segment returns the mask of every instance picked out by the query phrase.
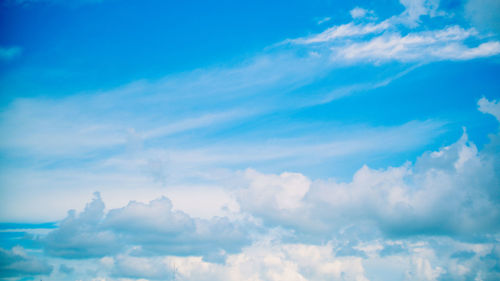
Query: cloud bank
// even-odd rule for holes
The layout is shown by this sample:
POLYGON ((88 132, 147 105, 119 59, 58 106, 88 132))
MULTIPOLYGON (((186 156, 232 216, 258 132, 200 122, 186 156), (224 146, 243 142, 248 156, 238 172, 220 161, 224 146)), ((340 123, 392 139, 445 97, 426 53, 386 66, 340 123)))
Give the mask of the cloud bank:
MULTIPOLYGON (((191 280, 382 280, 387 277, 380 272, 390 272, 393 280, 494 280, 500 276, 498 239, 500 209, 499 134, 491 136, 491 142, 480 150, 469 140, 466 131, 456 143, 422 154, 415 163, 375 170, 365 166, 358 170, 349 182, 312 180, 299 173, 265 174, 249 169, 235 174, 235 186, 227 191, 234 196, 239 206, 236 216, 207 219, 194 218, 179 210, 174 210, 171 201, 164 197, 147 203, 131 202, 125 207, 107 210, 98 192, 82 213, 70 212, 57 229, 40 238, 47 256, 76 261, 97 259, 98 273, 109 278, 122 278, 160 280, 177 278, 191 280)), ((4 251, 4 267, 17 268, 17 259, 33 268, 18 273, 50 274, 52 267, 43 262, 4 251)), ((483 98, 477 103, 481 111, 494 114, 497 103, 483 98)), ((67 265, 60 265, 60 274, 74 274, 67 265)))

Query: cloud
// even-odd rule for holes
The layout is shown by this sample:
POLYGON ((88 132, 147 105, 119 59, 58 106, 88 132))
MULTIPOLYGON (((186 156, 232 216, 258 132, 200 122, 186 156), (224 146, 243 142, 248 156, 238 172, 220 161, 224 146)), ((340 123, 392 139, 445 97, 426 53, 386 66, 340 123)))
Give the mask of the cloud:
POLYGON ((331 20, 331 17, 326 17, 322 18, 319 20, 317 22, 318 25, 325 23, 331 20))
POLYGON ((493 116, 500 122, 500 102, 499 102, 495 100, 490 101, 488 100, 484 97, 483 97, 478 101, 479 111, 480 111, 486 114, 489 114, 493 116))
MULTIPOLYGON (((237 173, 232 188, 227 191, 235 197, 241 208, 233 217, 196 218, 174 208, 169 199, 163 197, 147 203, 131 202, 124 207, 104 211, 104 204, 98 193, 81 214, 70 212, 57 228, 41 240, 48 255, 66 259, 100 259, 99 275, 119 278, 163 280, 174 277, 189 280, 288 280, 451 280, 495 280, 500 274, 498 267, 499 252, 495 238, 500 229, 500 206, 498 186, 500 180, 497 135, 492 137, 492 142, 480 150, 470 141, 465 131, 463 135, 456 143, 422 154, 416 162, 382 169, 374 169, 364 166, 356 172, 351 181, 312 180, 299 173, 266 174, 249 169, 237 173)), ((497 105, 485 99, 478 101, 478 106, 497 105)), ((486 108, 485 113, 495 113, 486 108)))
POLYGON ((25 251, 22 247, 15 247, 10 250, 0 248, 0 277, 4 278, 15 277, 25 277, 41 275, 49 275, 52 271, 53 267, 44 261, 36 257, 27 255, 25 251))
POLYGON ((61 98, 17 98, 0 113, 0 131, 5 137, 0 142, 0 148, 10 154, 22 154, 38 158, 55 157, 86 157, 125 146, 132 138, 143 142, 193 131, 202 131, 211 128, 216 128, 270 112, 283 105, 276 94, 289 92, 310 82, 318 72, 327 67, 317 58, 299 58, 289 53, 284 52, 277 55, 266 55, 258 56, 236 66, 199 70, 171 76, 155 81, 140 81, 104 92, 83 93, 61 98), (269 99, 268 105, 256 107, 248 105, 260 99, 269 99), (137 110, 137 104, 143 104, 147 110, 137 110), (192 111, 195 103, 198 110, 192 111))
MULTIPOLYGON (((498 171, 499 162, 494 151, 498 151, 498 142, 493 142, 483 151, 479 151, 464 132, 463 136, 456 142, 437 151, 424 153, 414 164, 408 163, 402 166, 377 170, 364 166, 355 173, 351 182, 312 181, 299 174, 263 175, 250 170, 245 175, 249 180, 248 188, 242 190, 239 200, 242 209, 262 218, 271 226, 285 226, 299 233, 309 233, 326 238, 331 233, 353 222, 357 225, 362 222, 375 227, 386 235, 393 237, 403 237, 420 235, 460 237, 470 239, 480 239, 500 231, 500 209, 499 192, 497 188, 500 178, 498 171)), ((479 104, 486 105, 497 104, 481 100, 479 104)))
POLYGON ((340 245, 336 240, 318 245, 299 243, 285 243, 275 236, 271 235, 257 241, 246 247, 239 253, 229 255, 223 264, 207 262, 198 257, 176 257, 172 256, 154 257, 136 257, 123 255, 106 260, 108 271, 115 277, 162 279, 172 278, 195 281, 210 280, 232 281, 247 280, 277 281, 282 280, 345 280, 350 281, 373 280, 470 280, 481 278, 485 280, 494 280, 500 273, 494 269, 498 262, 494 260, 499 253, 494 244, 475 244, 458 242, 448 239, 420 240, 416 242, 405 240, 368 240, 355 243, 354 247, 364 253, 364 257, 349 255, 340 255, 340 245), (456 250, 473 254, 466 259, 456 259, 456 250), (387 247, 400 247, 404 251, 397 251, 390 254, 381 254, 387 247))
POLYGON ((100 257, 111 254, 116 254, 124 246, 112 231, 107 230, 100 227, 100 223, 104 216, 104 204, 97 192, 93 201, 87 204, 84 211, 78 215, 74 210, 69 211, 67 217, 61 221, 59 228, 49 233, 42 241, 46 252, 50 255, 73 259, 84 258, 91 258, 100 257))
POLYGON ((400 3, 405 7, 405 11, 402 13, 401 18, 403 21, 412 26, 418 25, 420 17, 426 15, 435 16, 436 13, 439 6, 439 0, 400 0, 400 3))
POLYGON ((162 258, 149 258, 125 256, 119 256, 112 260, 113 263, 111 272, 111 276, 122 278, 131 278, 133 279, 146 278, 150 280, 175 280, 175 269, 162 258))
POLYGON ((92 202, 88 204, 83 212, 77 215, 72 210, 61 223, 59 228, 47 234, 42 241, 46 252, 50 255, 64 258, 77 259, 95 258, 118 254, 127 251, 131 251, 137 255, 157 255, 161 254, 182 255, 201 255, 210 260, 217 260, 224 256, 226 252, 233 252, 238 250, 249 241, 248 233, 256 228, 247 222, 243 221, 234 222, 225 217, 215 217, 209 220, 192 218, 183 212, 173 210, 170 200, 164 197, 147 203, 131 202, 126 207, 110 210, 104 215, 104 204, 97 192, 92 202))
POLYGON ((382 32, 390 27, 389 21, 383 21, 379 23, 356 24, 351 22, 351 23, 341 25, 332 27, 318 34, 310 36, 310 37, 294 39, 288 41, 297 44, 310 44, 321 43, 353 37, 382 32))
POLYGON ((112 270, 114 276, 119 277, 158 279, 166 279, 171 278, 175 275, 177 279, 198 281, 205 280, 267 280, 271 281, 286 280, 295 280, 299 281, 310 280, 368 280, 364 275, 361 259, 353 257, 334 257, 331 245, 320 246, 297 244, 282 244, 277 241, 270 241, 265 239, 244 248, 241 253, 229 255, 224 264, 216 264, 204 261, 197 257, 174 257, 152 258, 139 258, 127 256, 121 256, 113 261, 112 270))
POLYGON ((22 48, 15 46, 13 47, 0 47, 0 61, 8 61, 12 60, 21 55, 22 51, 22 48))
MULTIPOLYGON (((191 132, 206 132, 281 110, 287 110, 305 107, 332 100, 327 96, 317 96, 295 94, 298 89, 313 85, 333 70, 346 68, 359 64, 372 64, 378 66, 395 62, 421 64, 444 60, 466 60, 494 56, 500 53, 500 42, 486 39, 474 29, 465 29, 459 26, 435 27, 417 32, 401 27, 397 20, 393 17, 380 21, 371 22, 355 21, 330 27, 318 34, 287 40, 287 47, 280 44, 271 47, 254 57, 235 65, 195 70, 187 73, 172 75, 153 81, 142 80, 104 92, 83 93, 63 98, 19 98, 12 101, 0 115, 0 131, 4 137, 0 142, 0 148, 10 155, 38 158, 89 158, 116 151, 134 141, 138 143, 157 143, 171 136, 177 136, 191 132), (137 110, 137 104, 141 104, 149 110, 137 110), (468 41, 478 42, 472 45, 468 41), (197 110, 193 112, 194 104, 197 110)), ((357 92, 370 90, 374 87, 362 87, 368 83, 356 85, 340 85, 330 92, 342 92, 341 97, 357 92)), ((424 1, 411 1, 405 4, 410 9, 434 6, 424 1)), ((386 86, 391 80, 371 77, 368 84, 386 86)))
POLYGON ((332 63, 370 63, 379 64, 393 61, 423 63, 445 60, 467 60, 498 55, 500 51, 500 42, 493 40, 485 42, 479 38, 479 33, 473 28, 465 29, 457 25, 442 28, 423 31, 409 31, 399 28, 398 18, 391 18, 380 22, 357 23, 353 22, 331 27, 321 33, 286 41, 286 42, 300 46, 307 46, 322 56, 329 57, 332 63), (473 38, 480 42, 473 46, 464 42, 473 38))
POLYGON ((500 42, 494 41, 483 43, 475 47, 468 47, 461 42, 470 37, 476 32, 472 29, 466 30, 458 26, 452 26, 442 30, 418 32, 419 33, 410 33, 404 36, 396 33, 389 33, 374 38, 366 42, 352 44, 348 46, 337 47, 333 47, 332 57, 336 60, 343 60, 359 62, 368 61, 379 63, 391 61, 395 60, 405 62, 431 61, 446 60, 466 60, 496 55, 500 53, 500 42))
POLYGON ((370 10, 368 10, 358 7, 355 8, 351 10, 350 9, 350 14, 353 19, 357 19, 364 18, 368 16, 369 19, 376 19, 374 11, 370 10))

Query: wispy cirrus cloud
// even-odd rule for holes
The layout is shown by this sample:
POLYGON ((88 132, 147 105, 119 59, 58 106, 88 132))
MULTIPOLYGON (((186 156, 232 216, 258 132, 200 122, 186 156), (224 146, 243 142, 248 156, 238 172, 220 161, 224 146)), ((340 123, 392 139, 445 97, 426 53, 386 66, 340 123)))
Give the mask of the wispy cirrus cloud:
POLYGON ((494 41, 483 43, 475 47, 468 47, 462 43, 466 39, 476 32, 473 30, 465 30, 457 26, 453 26, 445 29, 431 32, 423 32, 411 34, 403 36, 399 34, 387 34, 372 39, 367 42, 357 43, 344 47, 333 47, 336 51, 333 55, 335 58, 358 61, 371 61, 376 63, 380 63, 386 61, 397 60, 405 62, 410 61, 462 60, 465 60, 496 55, 500 53, 500 42, 494 41))
POLYGON ((465 40, 476 37, 477 31, 473 29, 464 29, 459 26, 450 26, 443 29, 438 29, 430 31, 409 32, 403 35, 395 29, 394 23, 390 19, 377 23, 351 23, 333 27, 319 34, 304 38, 289 40, 293 44, 315 44, 313 48, 334 62, 363 63, 380 63, 393 61, 412 62, 417 62, 421 63, 444 60, 467 60, 485 57, 494 56, 500 53, 500 42, 493 40, 485 42, 475 46, 469 46, 464 43, 465 40), (346 41, 341 39, 350 39, 346 41))

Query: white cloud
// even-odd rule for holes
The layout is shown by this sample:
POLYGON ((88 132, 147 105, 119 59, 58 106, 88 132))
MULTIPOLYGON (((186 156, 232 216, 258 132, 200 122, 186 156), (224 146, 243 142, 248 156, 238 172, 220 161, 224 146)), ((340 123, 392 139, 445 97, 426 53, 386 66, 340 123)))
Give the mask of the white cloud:
POLYGON ((352 257, 334 257, 331 245, 322 246, 299 244, 283 244, 276 241, 261 240, 248 247, 244 248, 241 253, 229 255, 224 264, 217 264, 206 262, 197 257, 185 257, 141 258, 122 256, 119 262, 115 261, 112 271, 115 276, 142 278, 151 278, 151 272, 164 271, 162 276, 175 275, 177 279, 199 281, 203 280, 242 281, 258 280, 265 281, 277 281, 294 280, 298 281, 313 280, 323 281, 330 280, 342 280, 363 281, 368 280, 364 275, 364 271, 361 258, 352 257), (132 269, 123 267, 126 261, 132 269))
POLYGON ((118 253, 123 246, 114 232, 97 227, 104 216, 104 205, 100 197, 96 192, 94 200, 88 204, 83 212, 77 215, 74 210, 70 211, 65 219, 61 221, 59 228, 51 232, 42 240, 46 251, 49 255, 58 256, 66 258, 92 258, 101 257, 106 255, 118 253))
MULTIPOLYGON (((405 29, 400 27, 400 17, 393 17, 380 22, 357 23, 353 22, 331 27, 320 33, 306 37, 288 40, 287 42, 313 49, 317 56, 329 56, 332 63, 346 62, 353 63, 373 63, 378 64, 393 61, 424 63, 443 60, 468 60, 477 58, 494 56, 500 53, 500 42, 492 40, 484 42, 484 35, 482 39, 474 28, 465 29, 457 25, 417 32, 410 30, 409 32, 405 29), (479 39, 475 46, 471 46, 464 41, 471 38, 479 39)), ((405 13, 419 15, 431 13, 432 1, 408 1, 408 8, 405 13)), ((356 10, 350 11, 358 16, 362 15, 364 10, 356 10)), ((413 17, 415 21, 419 17, 413 17)))
MULTIPOLYGON (((496 186, 500 179, 500 175, 496 169, 498 162, 494 153, 498 148, 498 143, 492 142, 488 148, 480 152, 464 132, 463 137, 454 144, 442 148, 438 151, 426 153, 419 157, 415 164, 408 163, 400 167, 390 167, 385 169, 375 170, 365 166, 356 172, 351 182, 319 181, 312 182, 299 174, 263 175, 250 171, 249 175, 256 183, 251 181, 248 188, 243 190, 243 195, 239 198, 242 209, 264 219, 269 225, 282 225, 301 232, 308 232, 322 235, 340 229, 351 222, 363 221, 372 225, 388 235, 393 236, 434 235, 446 235, 454 237, 480 237, 500 230, 500 208, 496 186), (278 196, 284 199, 292 198, 294 208, 279 208, 279 202, 274 198, 278 196), (296 181, 288 181, 292 177, 296 181)), ((480 104, 491 104, 480 100, 480 104)))
POLYGON ((490 101, 484 97, 483 97, 478 101, 479 111, 480 111, 487 114, 491 114, 493 116, 499 121, 500 121, 500 102, 499 102, 495 100, 490 101))
POLYGON ((331 20, 331 18, 329 17, 325 17, 317 21, 318 26, 319 25, 327 22, 331 20))
POLYGON ((304 38, 300 38, 291 40, 289 41, 296 44, 307 44, 322 43, 337 40, 358 36, 368 35, 366 34, 380 33, 387 29, 391 26, 389 21, 383 21, 379 23, 358 24, 350 23, 332 27, 324 31, 319 34, 304 38))
MULTIPOLYGON (((282 107, 283 97, 334 68, 346 66, 342 62, 379 64, 392 61, 423 63, 442 60, 465 60, 496 55, 500 52, 500 42, 485 40, 476 30, 453 26, 423 31, 401 28, 401 22, 415 27, 425 15, 438 15, 438 1, 404 0, 405 11, 400 15, 378 22, 364 22, 375 19, 372 11, 356 8, 350 12, 355 21, 330 28, 321 33, 288 41, 297 48, 289 52, 277 47, 270 52, 233 67, 212 68, 164 78, 153 82, 143 81, 106 92, 83 94, 61 99, 18 99, 1 112, 2 152, 38 157, 52 161, 91 156, 98 151, 118 150, 129 145, 132 151, 105 156, 91 163, 84 174, 69 168, 3 171, 1 181, 13 191, 2 191, 2 216, 32 218, 45 211, 53 216, 57 204, 77 206, 88 190, 101 189, 113 203, 107 212, 99 195, 80 213, 73 211, 50 234, 38 233, 47 255, 58 261, 60 273, 135 279, 167 279, 174 274, 184 280, 435 280, 440 278, 454 280, 498 280, 500 250, 497 244, 500 218, 498 185, 499 179, 498 134, 482 151, 469 140, 466 133, 454 144, 424 154, 413 164, 378 169, 362 166, 349 181, 313 180, 300 173, 286 172, 275 174, 248 169, 235 174, 220 167, 278 160, 289 164, 323 160, 336 156, 399 152, 425 144, 443 128, 440 122, 411 122, 392 127, 341 128, 318 141, 316 134, 258 140, 213 143, 203 140, 191 146, 168 141, 167 137, 224 125, 232 121, 282 107), (145 166, 155 179, 175 176, 210 180, 217 192, 210 186, 197 189, 188 184, 174 187, 164 182, 157 185, 139 172, 145 166), (253 97, 271 98, 260 112, 248 111, 256 101, 253 97), (161 195, 169 193, 186 204, 180 207, 161 195), (85 273, 76 266, 82 259, 91 264, 85 273), (137 104, 145 105, 146 111, 129 116, 137 104), (157 146, 142 146, 147 141, 163 142, 157 146), (382 276, 380 267, 395 275, 382 276), (283 237, 264 237, 281 232, 283 237), (124 206, 130 197, 138 199, 124 206), (193 111, 193 103, 203 108, 193 111), (469 46, 468 39, 479 43, 469 46)), ((49 274, 52 268, 48 263, 25 253, 21 248, 0 251, 2 274, 23 275, 49 274)), ((325 96, 309 97, 310 104, 324 103, 353 92, 383 87, 406 71, 391 78, 337 89, 325 96)), ((478 103, 479 110, 500 119, 499 103, 482 98, 478 103)), ((15 57, 20 50, 0 49, 0 57, 15 57)), ((290 108, 305 106, 301 103, 290 108)))
POLYGON ((411 26, 414 26, 418 24, 420 17, 426 15, 435 16, 436 13, 439 6, 439 0, 400 0, 400 2, 405 8, 405 10, 400 17, 401 21, 402 20, 411 26))
MULTIPOLYGON (((482 151, 469 141, 465 132, 461 139, 436 151, 424 153, 415 163, 375 170, 365 166, 358 171, 350 182, 326 181, 313 181, 298 173, 266 174, 247 169, 239 174, 240 180, 233 189, 243 212, 234 218, 197 219, 175 210, 168 199, 160 198, 147 204, 132 202, 123 208, 113 209, 105 214, 102 200, 97 196, 80 215, 71 214, 63 221, 58 229, 43 238, 47 252, 52 255, 75 258, 101 257, 102 271, 113 278, 132 278, 163 279, 173 275, 181 279, 197 281, 202 280, 385 280, 389 278, 397 280, 471 280, 475 278, 494 280, 500 275, 494 269, 500 256, 495 237, 499 230, 500 217, 497 185, 499 178, 497 167, 499 158, 491 151, 499 151, 494 141, 482 151), (258 222, 263 219, 265 228, 258 222)), ((497 104, 483 99, 478 105, 497 104)))
POLYGON ((311 183, 309 179, 298 173, 283 173, 280 175, 267 175, 259 173, 256 171, 250 169, 244 172, 244 177, 250 181, 249 188, 242 191, 241 198, 249 202, 259 210, 262 206, 269 205, 275 207, 279 210, 291 210, 301 207, 301 200, 308 191, 311 183))
POLYGON ((494 261, 498 251, 492 243, 478 244, 459 242, 447 239, 421 240, 416 242, 405 240, 372 240, 357 244, 367 252, 372 251, 369 256, 341 256, 339 245, 333 241, 317 245, 302 243, 287 243, 271 236, 256 241, 239 253, 228 255, 223 263, 214 263, 205 261, 200 257, 193 256, 187 257, 169 256, 147 257, 137 257, 126 255, 120 255, 114 258, 106 258, 106 268, 111 276, 118 277, 157 279, 173 278, 193 281, 218 280, 225 281, 258 280, 262 281, 309 280, 325 281, 330 280, 350 280, 354 281, 377 280, 412 280, 427 281, 448 279, 455 280, 472 280, 481 276, 486 280, 495 280, 499 275, 494 269, 498 261, 494 261), (398 244, 405 251, 382 255, 382 249, 398 244), (458 258, 461 254, 466 258, 458 258))
POLYGON ((369 19, 375 19, 374 15, 374 11, 365 9, 363 8, 357 7, 351 10, 350 9, 350 14, 353 19, 355 19, 364 18, 368 16, 369 19))
POLYGON ((84 211, 77 215, 75 211, 71 211, 68 215, 60 224, 59 228, 47 234, 42 241, 47 253, 52 256, 75 259, 98 258, 130 251, 138 255, 154 255, 167 253, 181 255, 202 255, 209 260, 216 260, 224 257, 225 253, 237 251, 250 240, 249 232, 255 231, 258 227, 244 220, 232 221, 225 217, 214 217, 209 220, 193 218, 181 211, 174 211, 170 200, 166 198, 161 198, 148 203, 130 202, 127 206, 104 213, 104 204, 97 192, 92 202, 87 205, 84 211))
POLYGON ((337 47, 333 47, 332 59, 337 60, 342 60, 360 62, 364 62, 368 61, 376 63, 380 63, 395 60, 397 61, 410 62, 446 60, 465 60, 496 55, 500 53, 500 42, 495 41, 483 43, 475 47, 469 47, 463 44, 464 40, 475 34, 475 31, 471 29, 467 30, 457 26, 452 26, 442 30, 427 31, 415 33, 410 33, 404 36, 396 33, 389 33, 374 38, 366 42, 356 43, 347 46, 337 47))

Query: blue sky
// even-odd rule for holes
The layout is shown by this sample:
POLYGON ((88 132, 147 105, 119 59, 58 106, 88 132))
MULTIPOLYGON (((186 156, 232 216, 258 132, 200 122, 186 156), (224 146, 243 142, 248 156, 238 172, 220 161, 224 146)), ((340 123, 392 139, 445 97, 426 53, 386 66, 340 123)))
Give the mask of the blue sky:
POLYGON ((18 280, 296 280, 497 280, 500 276, 500 204, 499 122, 500 118, 500 46, 499 5, 496 0, 304 1, 220 1, 32 0, 1 1, 0 20, 0 279, 18 280))

